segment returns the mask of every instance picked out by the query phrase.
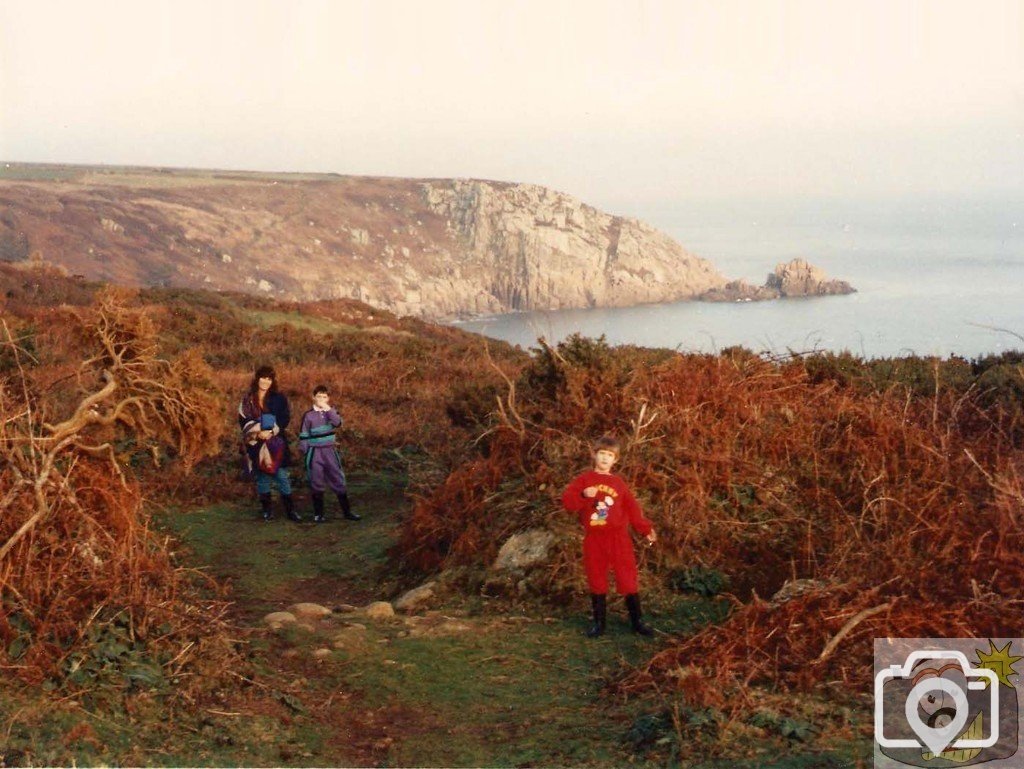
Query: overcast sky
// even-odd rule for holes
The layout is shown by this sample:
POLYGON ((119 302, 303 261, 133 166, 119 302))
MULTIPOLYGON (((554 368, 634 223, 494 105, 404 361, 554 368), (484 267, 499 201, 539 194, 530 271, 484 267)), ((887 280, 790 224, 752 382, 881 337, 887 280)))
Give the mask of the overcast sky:
POLYGON ((1024 190, 1024 0, 1012 2, 729 1, 526 1, 172 0, 165 2, 94 0, 1 0, 0 5, 0 159, 21 161, 128 164, 429 177, 480 177, 546 184, 600 205, 673 201, 686 198, 783 193, 843 195, 938 192, 1000 193, 1024 190))

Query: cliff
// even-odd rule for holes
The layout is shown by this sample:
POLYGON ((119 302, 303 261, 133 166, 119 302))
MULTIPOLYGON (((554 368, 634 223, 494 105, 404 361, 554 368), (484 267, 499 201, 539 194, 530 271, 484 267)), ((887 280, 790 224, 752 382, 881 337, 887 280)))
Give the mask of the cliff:
POLYGON ((437 180, 156 169, 0 164, 0 262, 44 261, 86 278, 127 285, 238 290, 287 300, 356 299, 397 314, 439 319, 517 311, 619 306, 697 298, 720 301, 841 292, 808 264, 795 262, 763 289, 727 280, 709 262, 690 253, 665 234, 639 220, 606 214, 568 195, 535 185, 468 180, 437 180))
POLYGON ((354 177, 19 165, 9 164, 0 175, 0 260, 15 262, 34 257, 88 278, 130 285, 168 285, 219 290, 239 290, 293 300, 354 298, 397 313, 438 319, 508 311, 626 305, 691 298, 727 282, 708 262, 689 253, 668 236, 638 220, 608 215, 569 196, 539 186, 468 180, 422 180, 354 177))

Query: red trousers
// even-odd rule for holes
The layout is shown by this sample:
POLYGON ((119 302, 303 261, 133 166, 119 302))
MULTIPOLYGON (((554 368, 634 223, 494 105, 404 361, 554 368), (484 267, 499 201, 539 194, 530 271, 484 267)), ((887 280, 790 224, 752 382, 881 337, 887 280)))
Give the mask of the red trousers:
POLYGON ((623 530, 615 532, 590 533, 584 537, 583 545, 584 565, 590 592, 597 594, 606 594, 608 590, 608 573, 610 569, 614 574, 616 590, 621 595, 638 593, 638 575, 633 546, 627 531, 623 530))

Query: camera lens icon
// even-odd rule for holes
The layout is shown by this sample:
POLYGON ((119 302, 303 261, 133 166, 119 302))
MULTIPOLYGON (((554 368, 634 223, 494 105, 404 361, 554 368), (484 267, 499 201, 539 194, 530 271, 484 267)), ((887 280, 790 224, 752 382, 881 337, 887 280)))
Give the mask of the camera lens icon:
MULTIPOLYGON (((958 738, 967 723, 969 708, 966 692, 952 680, 932 676, 922 680, 913 687, 907 697, 905 708, 905 717, 910 728, 934 755, 938 755, 958 738)), ((991 744, 999 738, 997 733, 991 744)))
POLYGON ((923 765, 939 757, 960 763, 972 762, 983 750, 996 744, 1000 735, 999 679, 992 670, 972 667, 961 651, 943 650, 914 650, 902 665, 893 665, 878 672, 875 678, 875 737, 883 751, 908 763, 923 765), (898 757, 887 749, 900 749, 898 757), (916 760, 908 760, 908 750, 916 760))

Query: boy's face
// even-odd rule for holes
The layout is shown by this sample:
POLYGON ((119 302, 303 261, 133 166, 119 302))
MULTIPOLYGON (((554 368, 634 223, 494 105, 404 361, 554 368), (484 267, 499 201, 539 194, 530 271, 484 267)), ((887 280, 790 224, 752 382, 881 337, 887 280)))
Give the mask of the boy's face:
POLYGON ((607 449, 599 449, 594 454, 594 467, 597 472, 608 473, 617 460, 617 455, 613 450, 607 449))
POLYGON ((329 404, 330 397, 328 393, 321 392, 313 395, 314 404, 322 408, 326 408, 329 404))

